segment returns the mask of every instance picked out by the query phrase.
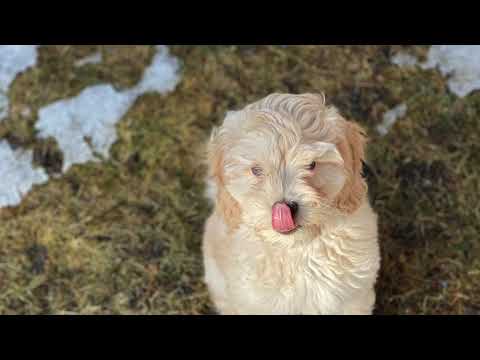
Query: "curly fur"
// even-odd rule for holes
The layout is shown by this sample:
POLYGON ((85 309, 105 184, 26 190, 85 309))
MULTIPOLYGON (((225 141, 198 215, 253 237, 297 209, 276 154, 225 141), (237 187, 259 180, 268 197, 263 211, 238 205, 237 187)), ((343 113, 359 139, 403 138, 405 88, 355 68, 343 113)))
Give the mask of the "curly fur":
POLYGON ((365 132, 358 124, 345 120, 334 107, 325 105, 325 96, 316 94, 273 94, 240 110, 228 113, 221 127, 214 129, 208 145, 208 196, 216 207, 206 223, 203 241, 205 279, 213 302, 220 314, 371 314, 375 300, 374 288, 380 261, 377 236, 377 218, 367 199, 367 185, 362 176, 362 165, 366 141, 365 132), (286 199, 295 201, 300 205, 296 220, 299 226, 292 234, 281 234, 272 229, 271 212, 273 203, 286 199), (251 171, 252 166, 261 166, 262 176, 254 176, 251 171), (304 167, 313 161, 318 165, 313 172, 304 167))

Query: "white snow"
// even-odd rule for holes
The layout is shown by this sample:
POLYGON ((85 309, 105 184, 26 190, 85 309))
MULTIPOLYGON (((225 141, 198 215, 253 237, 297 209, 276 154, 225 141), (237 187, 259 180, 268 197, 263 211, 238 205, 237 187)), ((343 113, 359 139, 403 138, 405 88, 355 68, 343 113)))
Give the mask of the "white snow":
POLYGON ((116 140, 115 124, 126 112, 132 104, 133 97, 128 93, 117 92, 111 85, 99 85, 87 88, 74 98, 58 101, 39 110, 39 119, 34 127, 39 131, 38 137, 44 139, 50 137, 55 138, 64 155, 63 172, 67 171, 73 164, 79 164, 94 160, 100 160, 95 157, 94 152, 107 158, 110 147, 116 140), (91 148, 87 140, 88 138, 91 142, 91 148))
POLYGON ((391 62, 399 66, 406 67, 412 67, 416 65, 417 65, 418 61, 415 56, 405 53, 398 53, 392 57, 391 62))
MULTIPOLYGON (((418 65, 423 69, 438 68, 441 73, 448 78, 448 88, 455 94, 460 97, 465 97, 475 90, 480 89, 480 45, 432 45, 429 50, 427 62, 418 65)), ((417 60, 413 57, 407 54, 399 53, 392 58, 392 62, 400 66, 413 66, 417 64, 417 60)))
POLYGON ((480 88, 480 45, 435 45, 430 48, 427 62, 420 65, 424 69, 428 69, 437 67, 444 76, 449 76, 448 84, 451 91, 460 97, 465 97, 473 91, 480 88))
POLYGON ((37 45, 0 45, 0 121, 8 115, 9 105, 9 100, 7 94, 10 86, 18 74, 35 65, 37 58, 37 45))
POLYGON ((401 104, 388 111, 383 115, 383 120, 381 124, 377 126, 377 130, 378 132, 381 136, 385 136, 398 119, 403 117, 406 115, 407 109, 407 105, 405 104, 401 104))
MULTIPOLYGON (((138 97, 148 92, 158 92, 163 94, 174 90, 179 81, 179 61, 170 55, 166 46, 159 45, 151 65, 146 69, 140 82, 132 88, 118 92, 111 84, 102 84, 86 88, 76 97, 55 102, 39 109, 39 118, 35 125, 39 138, 44 139, 50 137, 55 138, 64 155, 63 172, 67 171, 73 164, 80 164, 109 157, 110 148, 117 138, 115 125, 126 113, 138 97)), ((5 139, 0 141, 0 208, 7 206, 17 206, 34 185, 46 183, 49 178, 44 169, 32 167, 32 150, 19 149, 13 150, 5 139)), ((36 64, 38 46, 30 45, 0 45, 0 120, 8 114, 8 100, 7 93, 11 84, 19 73, 36 64)), ((95 54, 76 62, 76 66, 101 62, 101 55, 95 54)), ((26 107, 21 112, 22 116, 27 117, 31 115, 31 109, 26 107)))
POLYGON ((13 206, 20 204, 23 196, 30 191, 33 186, 37 184, 42 184, 48 181, 48 176, 42 168, 32 168, 32 151, 20 149, 13 151, 7 141, 3 140, 0 143, 0 207, 13 206))
POLYGON ((102 62, 102 54, 101 52, 97 52, 93 54, 78 60, 74 63, 75 68, 76 67, 80 67, 84 66, 88 64, 98 64, 102 62))
POLYGON ((137 96, 149 92, 153 92, 166 93, 174 90, 179 81, 178 71, 179 65, 177 58, 171 56, 166 46, 160 45, 162 46, 156 46, 157 51, 151 65, 144 72, 141 82, 130 91, 137 96))
POLYGON ((39 119, 35 126, 38 131, 38 137, 44 139, 52 136, 57 140, 58 144, 64 155, 63 172, 65 172, 73 165, 99 160, 95 153, 100 154, 103 158, 108 158, 110 148, 117 139, 115 124, 122 118, 138 97, 148 92, 167 93, 175 88, 179 80, 178 72, 179 64, 177 59, 169 55, 168 50, 165 46, 157 46, 157 52, 152 63, 145 71, 139 84, 125 91, 118 91, 108 84, 94 86, 87 88, 74 98, 58 101, 39 110, 39 119))

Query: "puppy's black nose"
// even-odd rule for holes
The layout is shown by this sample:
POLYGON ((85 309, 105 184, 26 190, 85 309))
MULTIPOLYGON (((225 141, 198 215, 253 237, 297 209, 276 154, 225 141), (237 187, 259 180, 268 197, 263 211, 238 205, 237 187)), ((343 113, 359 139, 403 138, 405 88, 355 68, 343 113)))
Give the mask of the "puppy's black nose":
POLYGON ((287 201, 286 203, 287 205, 290 209, 292 216, 295 216, 298 210, 298 203, 293 201, 287 201))

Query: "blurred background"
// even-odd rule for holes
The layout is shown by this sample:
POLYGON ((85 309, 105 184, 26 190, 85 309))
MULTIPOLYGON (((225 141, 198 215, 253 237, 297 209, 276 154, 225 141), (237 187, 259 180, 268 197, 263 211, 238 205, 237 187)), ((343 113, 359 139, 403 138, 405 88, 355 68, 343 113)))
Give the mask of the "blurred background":
POLYGON ((220 123, 227 110, 238 109, 273 92, 324 92, 328 103, 336 106, 345 117, 358 122, 369 131, 368 153, 370 201, 379 215, 379 233, 382 255, 382 265, 377 286, 376 314, 480 314, 480 208, 479 204, 480 138, 480 46, 384 46, 149 46, 59 46, 0 45, 0 314, 213 314, 204 283, 200 248, 203 223, 211 210, 204 197, 202 146, 213 126, 220 123))

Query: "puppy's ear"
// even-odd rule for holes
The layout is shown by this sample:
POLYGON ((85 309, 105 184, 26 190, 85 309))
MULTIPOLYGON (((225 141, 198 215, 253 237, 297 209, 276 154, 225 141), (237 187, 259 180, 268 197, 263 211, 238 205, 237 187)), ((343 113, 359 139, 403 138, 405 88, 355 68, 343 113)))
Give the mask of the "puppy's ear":
POLYGON ((213 128, 207 149, 208 157, 209 176, 213 179, 220 185, 225 183, 225 155, 227 148, 233 144, 233 139, 242 128, 246 121, 246 113, 243 111, 228 111, 223 122, 222 126, 213 128))
POLYGON ((211 134, 209 141, 207 145, 207 154, 208 176, 210 181, 214 181, 216 185, 223 184, 223 163, 224 145, 221 140, 220 128, 214 127, 211 134))
POLYGON ((348 175, 344 185, 336 200, 336 204, 339 209, 348 213, 352 213, 360 206, 366 195, 368 188, 366 183, 362 175, 362 162, 365 156, 365 145, 367 140, 364 129, 356 123, 345 121, 345 127, 344 136, 337 146, 343 158, 345 169, 348 175))
POLYGON ((208 175, 208 182, 210 183, 210 187, 214 189, 212 196, 214 197, 216 209, 222 216, 230 231, 236 229, 240 223, 241 209, 238 203, 227 190, 226 183, 228 180, 225 175, 225 158, 226 148, 229 143, 228 133, 224 127, 219 128, 214 128, 207 147, 208 175))
POLYGON ((315 152, 318 171, 315 173, 317 174, 312 180, 312 184, 330 199, 334 200, 343 188, 347 176, 344 167, 344 161, 340 153, 335 145, 331 143, 317 142, 311 145, 315 152))

